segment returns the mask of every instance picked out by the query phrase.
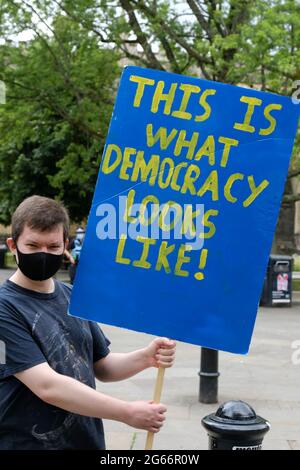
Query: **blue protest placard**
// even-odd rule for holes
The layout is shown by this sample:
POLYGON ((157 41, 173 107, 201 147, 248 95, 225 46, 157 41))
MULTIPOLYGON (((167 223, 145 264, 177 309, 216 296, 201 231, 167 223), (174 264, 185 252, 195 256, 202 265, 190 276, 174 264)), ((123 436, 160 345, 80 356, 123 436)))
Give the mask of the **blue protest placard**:
POLYGON ((299 116, 298 107, 287 97, 190 77, 135 67, 126 67, 122 75, 88 221, 86 235, 70 303, 69 314, 103 323, 166 337, 211 348, 240 353, 248 351, 286 178, 299 116))

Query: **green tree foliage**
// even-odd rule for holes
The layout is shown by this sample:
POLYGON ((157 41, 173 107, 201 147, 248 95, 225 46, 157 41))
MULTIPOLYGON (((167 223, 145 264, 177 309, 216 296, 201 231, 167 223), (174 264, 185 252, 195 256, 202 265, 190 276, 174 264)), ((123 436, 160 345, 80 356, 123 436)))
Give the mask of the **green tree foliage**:
POLYGON ((25 197, 36 193, 58 198, 64 201, 70 212, 72 219, 81 221, 88 213, 95 184, 101 155, 113 104, 116 79, 119 75, 118 56, 112 48, 100 48, 96 37, 90 37, 84 29, 66 16, 56 14, 51 23, 51 29, 44 27, 44 31, 38 29, 39 25, 33 23, 33 12, 22 22, 22 12, 13 10, 9 19, 11 28, 10 32, 15 36, 16 29, 12 28, 12 14, 15 14, 15 26, 24 31, 32 23, 33 37, 30 33, 30 40, 17 44, 7 41, 0 46, 0 79, 6 83, 6 104, 0 106, 0 222, 9 223, 11 213, 19 202, 25 197))

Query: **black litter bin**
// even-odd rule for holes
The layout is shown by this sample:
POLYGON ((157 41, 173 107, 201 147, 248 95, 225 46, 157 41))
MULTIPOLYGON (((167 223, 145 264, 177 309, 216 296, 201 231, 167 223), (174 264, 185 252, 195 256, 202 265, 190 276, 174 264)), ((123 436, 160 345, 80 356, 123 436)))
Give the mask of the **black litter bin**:
POLYGON ((282 304, 288 306, 292 306, 292 280, 293 258, 289 256, 279 255, 270 255, 267 270, 265 277, 260 304, 264 306, 273 306, 282 304))

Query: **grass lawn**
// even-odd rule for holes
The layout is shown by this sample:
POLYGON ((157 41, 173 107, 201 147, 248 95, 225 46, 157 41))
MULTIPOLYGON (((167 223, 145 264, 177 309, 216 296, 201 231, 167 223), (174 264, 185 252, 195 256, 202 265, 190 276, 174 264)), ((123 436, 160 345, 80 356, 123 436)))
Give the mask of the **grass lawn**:
POLYGON ((298 257, 298 258, 294 260, 294 271, 300 271, 300 257, 298 257))
POLYGON ((297 280, 293 280, 293 291, 300 291, 300 281, 298 278, 297 280))
POLYGON ((12 253, 8 252, 7 252, 5 256, 5 266, 8 268, 12 268, 12 269, 16 268, 16 265, 14 257, 12 253))

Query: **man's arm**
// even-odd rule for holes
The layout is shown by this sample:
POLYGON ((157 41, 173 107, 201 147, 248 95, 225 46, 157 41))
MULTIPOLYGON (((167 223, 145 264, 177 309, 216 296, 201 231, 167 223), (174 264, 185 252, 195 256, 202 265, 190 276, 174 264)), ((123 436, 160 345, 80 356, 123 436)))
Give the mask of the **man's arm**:
POLYGON ((151 366, 143 350, 139 350, 129 353, 110 353, 105 357, 94 363, 94 372, 97 379, 103 382, 111 382, 124 380, 133 376, 151 366))
POLYGON ((158 405, 151 402, 126 402, 101 393, 82 383, 70 377, 56 373, 46 362, 14 375, 19 380, 43 401, 49 404, 63 409, 69 412, 85 416, 114 420, 119 421, 134 427, 152 432, 158 432, 165 419, 164 414, 166 410, 165 406, 160 404, 158 405))
POLYGON ((129 353, 110 353, 105 357, 94 363, 94 372, 97 379, 106 382, 110 382, 123 380, 133 376, 142 371, 150 367, 171 367, 174 362, 176 343, 165 338, 157 338, 150 343, 148 347, 129 353))

